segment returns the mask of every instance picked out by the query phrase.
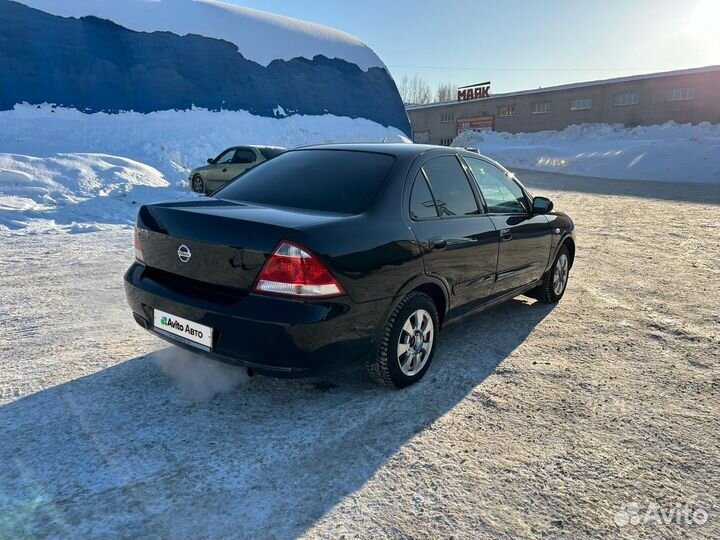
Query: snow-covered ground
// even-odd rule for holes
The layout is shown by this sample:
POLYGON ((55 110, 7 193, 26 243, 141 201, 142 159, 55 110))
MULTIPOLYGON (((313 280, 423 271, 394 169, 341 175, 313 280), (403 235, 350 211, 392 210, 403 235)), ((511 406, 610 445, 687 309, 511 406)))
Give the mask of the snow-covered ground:
POLYGON ((720 414, 719 317, 720 186, 612 181, 568 176, 522 172, 518 174, 534 191, 548 195, 577 221, 578 251, 567 294, 555 308, 520 298, 444 330, 431 371, 418 385, 394 392, 369 383, 360 364, 333 370, 311 379, 283 380, 245 376, 245 372, 182 352, 151 336, 134 323, 123 299, 122 274, 132 259, 132 232, 115 229, 85 235, 51 234, 3 237, 0 251, 0 538, 99 538, 371 538, 375 539, 586 538, 720 538, 720 414), (706 524, 617 525, 617 514, 631 502, 669 512, 684 504, 709 512, 706 524))
POLYGON ((214 157, 225 147, 242 144, 265 144, 289 147, 328 142, 359 142, 406 141, 405 136, 396 128, 387 128, 368 120, 331 116, 296 116, 272 118, 255 116, 243 111, 214 112, 198 109, 187 111, 165 111, 143 114, 132 112, 117 114, 85 114, 76 110, 43 106, 17 105, 14 110, 0 112, 0 209, 0 235, 32 233, 59 229, 80 232, 116 226, 128 226, 133 224, 138 205, 159 200, 193 195, 188 191, 187 176, 189 169, 205 164, 207 157, 214 157))
POLYGON ((616 179, 720 183, 720 126, 703 123, 699 125, 681 125, 670 122, 663 125, 643 126, 627 129, 619 125, 595 124, 573 125, 560 132, 552 131, 513 134, 497 132, 463 132, 453 141, 454 146, 479 148, 480 152, 499 161, 507 166, 577 175, 616 179))

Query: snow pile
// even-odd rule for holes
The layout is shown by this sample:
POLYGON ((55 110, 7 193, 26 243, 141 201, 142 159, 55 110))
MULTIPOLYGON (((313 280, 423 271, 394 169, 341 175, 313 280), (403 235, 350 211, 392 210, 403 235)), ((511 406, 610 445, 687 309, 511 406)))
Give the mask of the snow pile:
POLYGON ((155 167, 173 183, 186 180, 188 171, 205 163, 207 158, 217 156, 219 152, 230 146, 246 144, 278 145, 290 148, 310 144, 329 142, 355 142, 408 141, 399 129, 384 127, 367 119, 354 119, 329 115, 317 116, 298 115, 280 118, 258 117, 244 111, 228 111, 214 112, 203 109, 184 111, 159 111, 146 114, 131 112, 116 114, 100 113, 86 114, 74 109, 56 108, 49 105, 36 106, 18 105, 11 111, 0 111, 0 150, 7 152, 44 157, 59 153, 97 152, 126 157, 155 167))
POLYGON ((11 154, 0 154, 0 230, 22 230, 32 232, 61 229, 70 232, 87 232, 99 230, 111 225, 130 225, 139 204, 162 198, 180 197, 188 193, 172 188, 157 169, 129 159, 103 154, 58 154, 52 157, 42 158, 11 154))
POLYGON ((720 183, 720 125, 705 123, 694 125, 669 122, 662 125, 625 128, 621 125, 594 124, 574 125, 562 131, 546 131, 533 133, 463 132, 453 142, 453 146, 478 148, 481 153, 497 160, 509 167, 513 167, 578 175, 615 179, 720 183))
POLYGON ((211 0, 25 0, 17 3, 0 0, 0 19, 8 21, 9 38, 0 48, 0 68, 13 72, 13 83, 0 99, 0 144, 0 235, 53 230, 81 231, 133 224, 138 204, 190 195, 187 184, 188 172, 228 147, 247 143, 291 147, 328 142, 408 141, 409 122, 394 82, 377 55, 357 38, 328 27, 211 0), (35 48, 22 45, 28 27, 37 28, 40 41, 35 48), (211 76, 230 65, 234 75, 213 86, 211 76))
POLYGON ((0 111, 0 149, 9 154, 0 154, 0 234, 63 230, 74 232, 103 229, 112 226, 130 226, 134 221, 138 205, 165 199, 192 196, 187 187, 188 172, 229 146, 245 144, 265 144, 289 147, 328 142, 375 141, 408 141, 398 129, 384 127, 369 120, 330 116, 295 116, 277 119, 255 116, 243 111, 212 112, 202 109, 186 111, 162 111, 153 113, 85 114, 75 110, 41 106, 17 105, 13 111, 0 111))
POLYGON ((244 111, 267 117, 276 117, 281 109, 288 115, 331 115, 370 119, 410 134, 409 121, 395 82, 373 51, 356 39, 329 28, 213 2, 188 0, 127 1, 81 0, 66 3, 59 0, 33 2, 48 12, 17 2, 1 0, 0 19, 4 22, 0 53, 0 76, 13 81, 0 92, 0 110, 10 110, 19 103, 50 103, 88 113, 133 111, 144 112, 199 109, 244 111), (26 46, 29 27, 33 35, 33 47, 26 46))
POLYGON ((23 4, 55 15, 77 18, 90 15, 110 20, 128 29, 145 32, 166 31, 180 35, 201 34, 207 37, 224 40, 236 45, 245 58, 266 66, 276 59, 288 60, 299 57, 311 59, 318 54, 331 58, 339 58, 358 65, 363 71, 373 67, 385 67, 381 60, 370 48, 355 37, 339 30, 313 23, 229 4, 215 0, 134 0, 112 1, 86 0, 22 0, 23 4))

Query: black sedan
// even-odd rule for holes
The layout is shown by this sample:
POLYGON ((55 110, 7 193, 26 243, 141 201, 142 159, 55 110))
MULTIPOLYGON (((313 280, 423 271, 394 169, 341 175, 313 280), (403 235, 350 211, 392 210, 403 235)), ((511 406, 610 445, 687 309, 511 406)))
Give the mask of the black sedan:
POLYGON ((406 144, 347 144, 309 147, 290 151, 256 167, 208 198, 146 205, 139 210, 135 235, 135 261, 125 275, 126 295, 136 321, 146 329, 178 345, 267 375, 306 375, 325 362, 364 358, 371 378, 393 387, 404 387, 421 379, 430 366, 439 332, 445 323, 525 293, 544 302, 557 302, 563 296, 575 255, 574 223, 545 197, 533 197, 512 174, 494 161, 465 149, 406 144))

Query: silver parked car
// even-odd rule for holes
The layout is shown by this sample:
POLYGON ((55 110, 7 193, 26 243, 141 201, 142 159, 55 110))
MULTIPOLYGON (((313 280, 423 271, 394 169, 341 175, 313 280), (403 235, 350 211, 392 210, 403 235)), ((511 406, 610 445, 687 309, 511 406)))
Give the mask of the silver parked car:
POLYGON ((229 148, 220 153, 216 158, 208 158, 207 165, 191 170, 188 178, 191 188, 194 192, 207 194, 215 191, 239 175, 263 162, 273 158, 286 151, 286 148, 271 146, 262 146, 251 145, 247 146, 238 146, 229 148))

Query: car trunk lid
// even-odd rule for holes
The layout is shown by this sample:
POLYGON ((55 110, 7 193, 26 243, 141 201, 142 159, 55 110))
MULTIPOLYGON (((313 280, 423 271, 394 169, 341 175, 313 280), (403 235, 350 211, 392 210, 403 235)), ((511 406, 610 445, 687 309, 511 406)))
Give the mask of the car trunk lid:
POLYGON ((199 282, 231 288, 240 291, 247 291, 251 288, 267 258, 280 241, 297 239, 299 229, 337 219, 342 219, 344 215, 311 212, 291 209, 260 206, 209 198, 199 200, 165 203, 143 206, 138 213, 138 232, 145 265, 150 268, 199 282))

